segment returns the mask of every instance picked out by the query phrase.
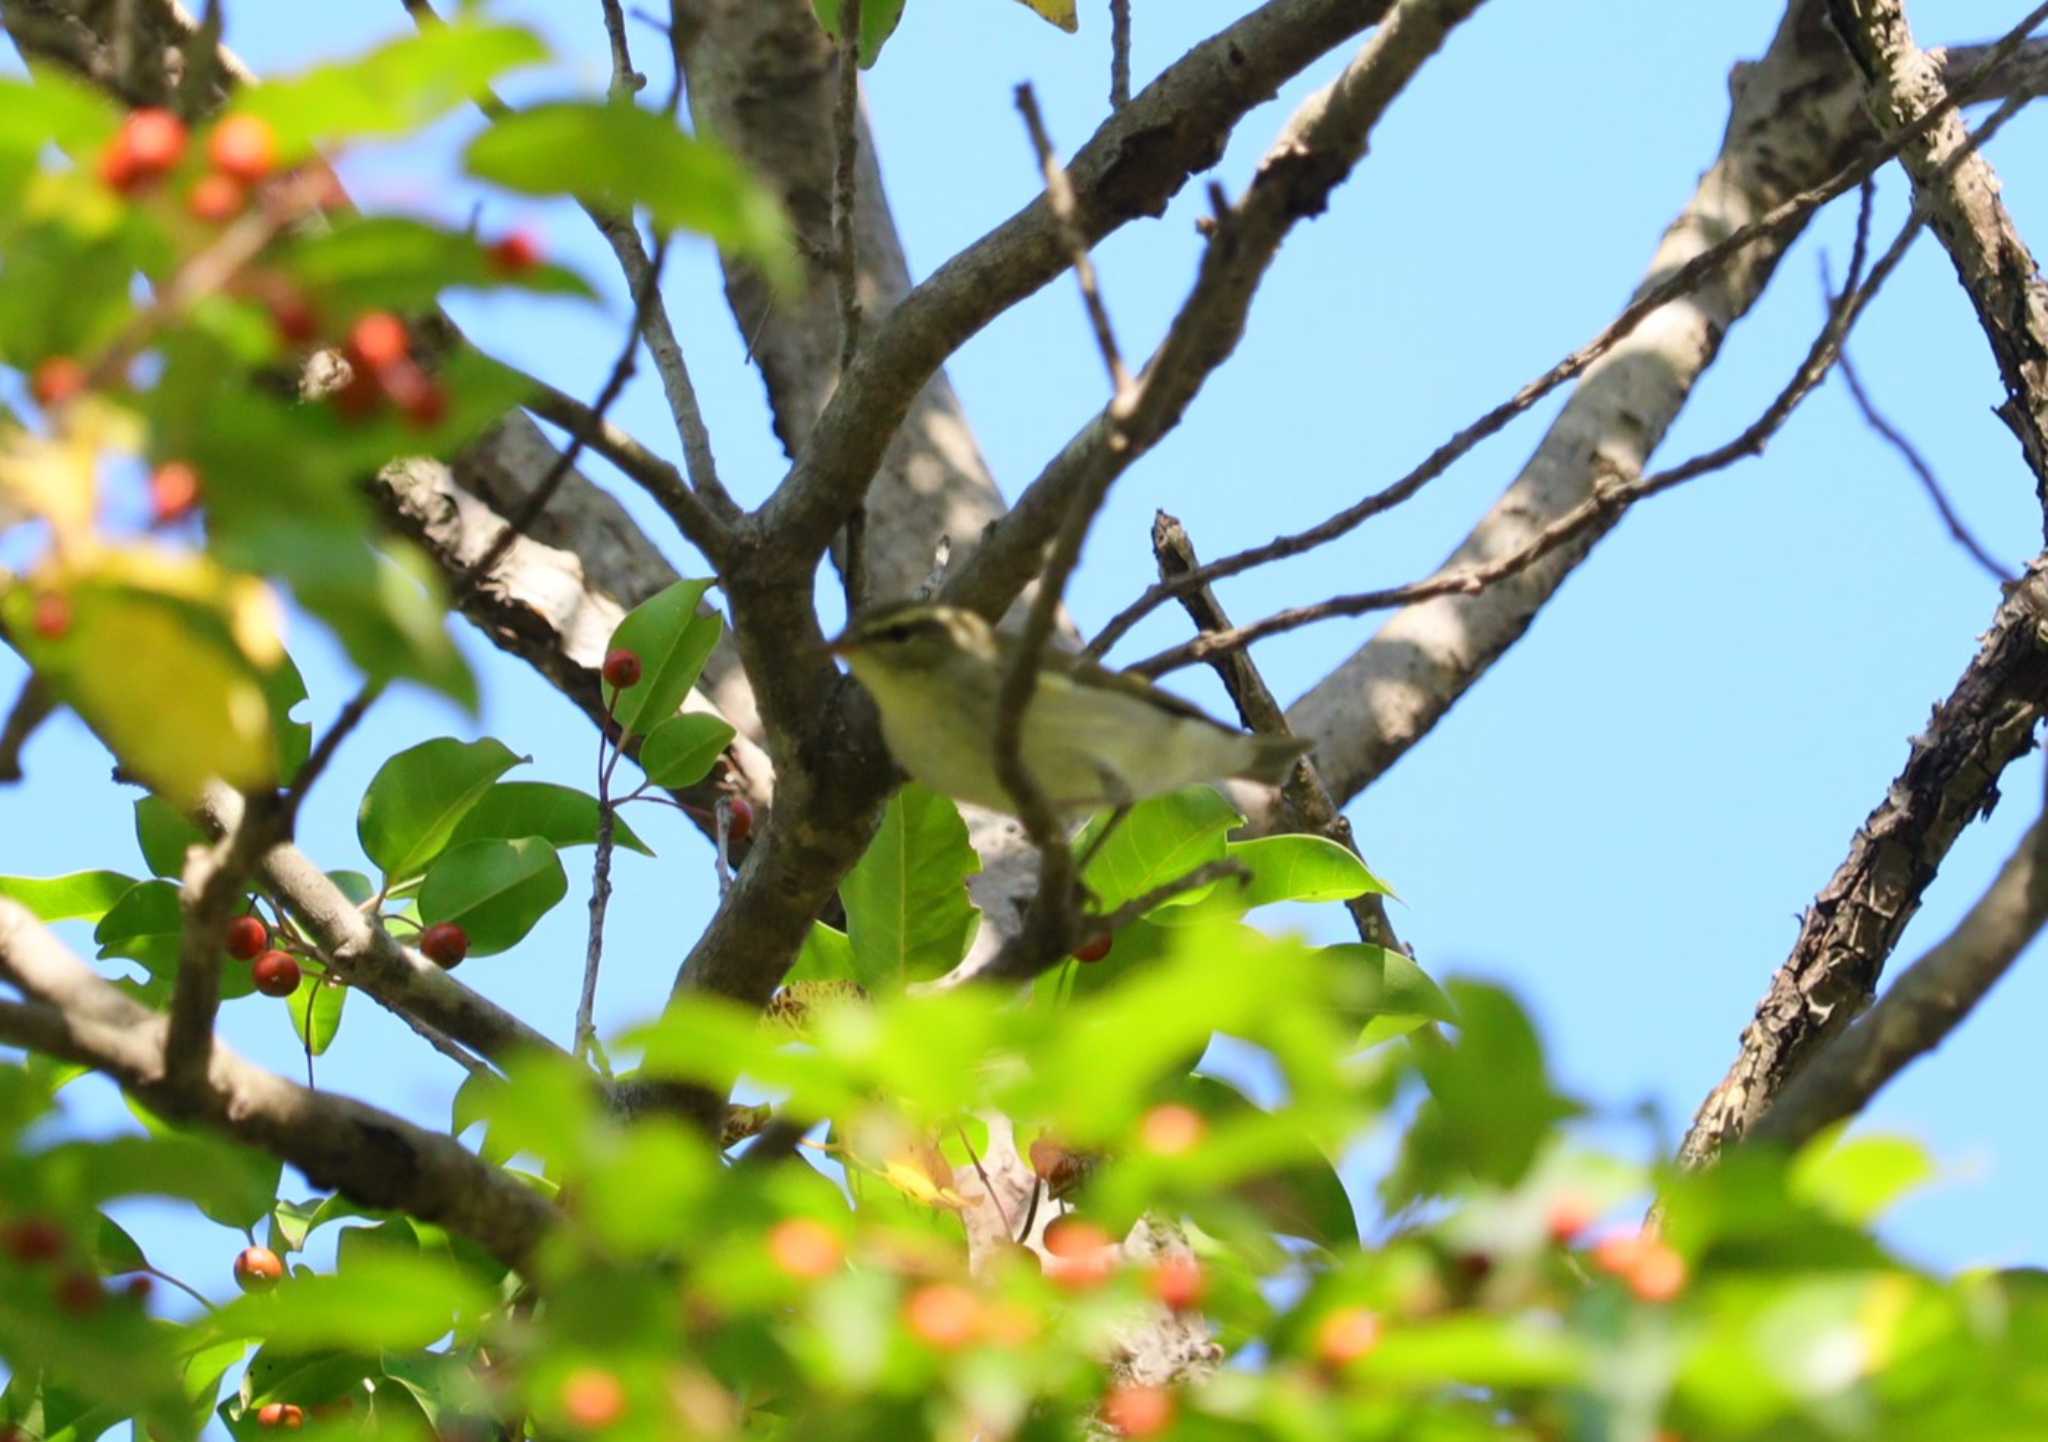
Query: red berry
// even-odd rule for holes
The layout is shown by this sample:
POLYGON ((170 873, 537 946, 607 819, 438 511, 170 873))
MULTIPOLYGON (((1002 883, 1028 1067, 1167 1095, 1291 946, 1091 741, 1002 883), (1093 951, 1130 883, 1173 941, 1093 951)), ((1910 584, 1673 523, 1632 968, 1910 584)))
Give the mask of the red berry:
POLYGON ((816 1280, 837 1271, 843 1260, 844 1250, 837 1233, 823 1223, 808 1217, 794 1217, 780 1222, 769 1233, 767 1243, 769 1254, 775 1265, 787 1275, 802 1280, 816 1280))
POLYGON ((409 360, 400 360, 380 368, 375 375, 385 393, 404 415, 409 423, 418 429, 432 429, 446 419, 449 404, 446 390, 420 367, 409 360))
POLYGON ((32 626, 36 633, 44 639, 53 641, 61 639, 69 632, 72 622, 72 611, 69 598, 59 593, 47 592, 38 595, 34 600, 32 626))
POLYGON ((349 357, 350 380, 330 395, 336 409, 345 419, 355 422, 364 421, 381 409, 387 401, 387 394, 376 373, 361 358, 349 357))
POLYGON ((1131 1438, 1149 1438, 1165 1432, 1174 1422, 1175 1406, 1172 1394, 1161 1387, 1125 1383, 1111 1390, 1102 1403, 1101 1414, 1105 1423, 1118 1435, 1131 1438))
POLYGON ((445 969, 452 969, 465 959, 470 944, 466 932, 460 925, 450 922, 442 922, 429 927, 419 937, 418 948, 426 958, 445 969))
POLYGON ((629 689, 638 684, 643 674, 642 663, 637 653, 628 648, 618 647, 608 652, 602 664, 602 674, 606 683, 618 690, 629 689))
POLYGON ((233 1266, 234 1279, 244 1292, 264 1290, 274 1285, 285 1276, 284 1263, 277 1253, 267 1247, 253 1246, 243 1250, 236 1256, 233 1266))
POLYGON ((351 328, 348 339, 348 349, 351 359, 359 358, 373 370, 380 370, 406 359, 409 353, 409 338, 404 322, 389 312, 376 311, 363 314, 351 328))
POLYGON ((81 362, 67 354, 47 358, 36 367, 31 382, 32 393, 39 404, 46 409, 56 408, 70 402, 85 391, 89 383, 89 373, 81 362))
POLYGON ((198 219, 213 224, 225 223, 240 213, 246 202, 246 192, 239 182, 225 174, 209 173, 195 182, 188 194, 186 202, 189 213, 198 219))
POLYGON ((277 155, 277 139, 270 122, 258 116, 244 114, 227 117, 215 128, 209 142, 209 158, 214 169, 222 175, 244 184, 253 185, 266 178, 275 167, 277 155))
POLYGON ((65 1233, 53 1220, 41 1217, 26 1217, 9 1222, 0 1231, 0 1248, 15 1261, 26 1264, 39 1263, 55 1259, 64 1251, 66 1243, 65 1233))
POLYGON ((971 1289, 956 1283, 934 1282, 919 1287, 906 1299, 904 1310, 905 1323, 912 1334, 928 1345, 942 1351, 958 1350, 974 1341, 981 1331, 983 1321, 981 1300, 971 1289))
POLYGON ((128 1279, 124 1289, 128 1298, 138 1304, 145 1304, 153 1292, 153 1280, 148 1274, 138 1274, 128 1279))
POLYGON ((1638 1299, 1647 1303, 1664 1303, 1675 1299, 1683 1289, 1688 1278, 1688 1268, 1683 1256, 1664 1242, 1653 1238, 1644 1242, 1626 1276, 1627 1285, 1638 1299))
POLYGON ((1051 1258, 1047 1273, 1057 1284, 1071 1291, 1089 1290, 1107 1281, 1117 1265, 1118 1253, 1109 1234, 1097 1224, 1070 1214, 1054 1220, 1043 1232, 1042 1243, 1051 1258))
POLYGON ((270 1429, 280 1427, 297 1430, 303 1426, 304 1418, 303 1409, 295 1404, 278 1403, 272 1402, 259 1409, 257 1419, 260 1425, 270 1429))
POLYGON ((745 842, 750 835, 754 819, 753 809, 746 798, 736 795, 730 797, 729 808, 728 835, 730 843, 737 845, 745 842))
POLYGON ((240 960, 252 960, 268 949, 270 934, 267 926, 258 916, 244 915, 233 919, 229 924, 225 936, 224 948, 229 955, 240 960))
POLYGON ((53 1296, 59 1309, 75 1316, 89 1315, 99 1308, 106 1296, 99 1276, 87 1271, 69 1271, 57 1280, 53 1296))
POLYGON ((539 240, 530 232, 521 230, 512 232, 499 239, 489 248, 488 259, 491 269, 500 275, 513 277, 525 274, 538 266, 541 254, 539 240))
POLYGON ((318 317, 312 306, 301 296, 287 290, 273 296, 268 305, 274 329, 285 344, 299 346, 309 343, 318 333, 318 317))
POLYGON ((1108 956, 1112 948, 1114 938, 1108 933, 1102 933, 1087 940, 1076 946, 1072 954, 1075 960, 1084 963, 1093 963, 1100 962, 1108 956))
POLYGON ((183 154, 187 138, 186 126, 175 115, 166 109, 152 107, 135 110, 125 120, 121 133, 137 169, 144 175, 161 175, 176 166, 183 154))
POLYGON ((1150 1288, 1154 1296, 1169 1308, 1183 1310, 1197 1306, 1206 1292, 1206 1275, 1193 1257, 1183 1254, 1168 1254, 1161 1257, 1149 1277, 1150 1288))
POLYGON ((1568 1191, 1559 1194, 1552 1200, 1546 1218, 1546 1228, 1552 1241, 1559 1245, 1569 1245, 1597 1218, 1597 1212, 1592 1202, 1579 1193, 1568 1191))
POLYGON ((182 461, 170 461, 159 466, 151 473, 150 486, 155 520, 160 524, 173 522, 190 512, 197 503, 201 492, 201 479, 196 467, 182 461))
POLYGON ((627 1403, 625 1389, 616 1375, 608 1371, 592 1367, 581 1367, 572 1372, 563 1382, 561 1394, 562 1410, 572 1424, 580 1428, 594 1430, 610 1426, 624 1415, 627 1403))
POLYGON ((251 974, 256 989, 267 996, 286 997, 296 992, 301 980, 301 969, 293 957, 281 951, 272 950, 259 955, 252 964, 251 974))
POLYGON ((1370 1353, 1378 1344, 1383 1333, 1383 1326, 1378 1315, 1368 1308, 1353 1305, 1337 1309, 1324 1317, 1317 1327, 1314 1340, 1314 1351, 1318 1360, 1329 1366, 1341 1367, 1370 1353))
POLYGON ((102 182, 115 191, 125 193, 136 186, 142 177, 125 132, 118 132, 101 151, 97 166, 97 172, 102 182))

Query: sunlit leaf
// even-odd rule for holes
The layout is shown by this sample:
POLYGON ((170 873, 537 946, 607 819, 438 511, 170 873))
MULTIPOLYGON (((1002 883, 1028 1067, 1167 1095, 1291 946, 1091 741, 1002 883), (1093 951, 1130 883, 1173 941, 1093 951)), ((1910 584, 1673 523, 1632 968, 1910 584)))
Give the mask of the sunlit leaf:
POLYGON ((1245 910, 1281 901, 1320 902, 1346 900, 1371 892, 1388 891, 1353 852, 1324 837, 1289 833, 1226 844, 1226 857, 1248 868, 1251 877, 1234 899, 1245 910))
POLYGON ((307 1046, 315 1057, 325 1053, 337 1033, 348 989, 313 977, 304 977, 300 987, 288 1000, 288 1009, 294 1030, 303 1046, 307 1046))
POLYGON ((716 716, 699 712, 684 712, 659 723, 648 732, 637 759, 650 782, 664 788, 678 788, 692 785, 704 778, 736 736, 735 729, 716 716))
POLYGON ((556 850, 540 837, 508 839, 486 838, 451 847, 428 868, 418 896, 421 922, 428 926, 449 922, 460 924, 468 934, 470 956, 494 954, 512 948, 567 892, 567 878, 556 850))
POLYGON ((1020 0, 1026 6, 1045 19, 1072 34, 1078 30, 1078 18, 1075 0, 1020 0))
MULTIPOLYGON (((1226 833, 1244 819, 1214 787, 1193 786, 1138 803, 1096 854, 1083 878, 1101 911, 1108 912, 1208 862, 1224 859, 1226 833)), ((1086 850, 1106 822, 1098 816, 1076 839, 1076 851, 1086 850)), ((1208 887, 1174 898, 1175 904, 1186 905, 1200 899, 1208 887)))
MULTIPOLYGON (((904 7, 904 0, 864 0, 860 17, 859 65, 865 69, 874 65, 882 47, 898 26, 904 7)), ((814 9, 822 26, 837 41, 841 36, 841 0, 813 0, 814 9)))
POLYGON ((327 232, 298 239, 280 260, 280 269, 294 277, 325 311, 349 316, 376 308, 412 314, 430 307, 450 287, 480 288, 513 287, 546 293, 593 297, 590 285, 575 273, 555 265, 536 265, 513 274, 492 259, 489 245, 469 231, 445 229, 411 217, 349 217, 327 232))
MULTIPOLYGON (((490 788, 463 818, 450 838, 450 846, 477 839, 539 836, 557 848, 596 844, 598 824, 597 798, 577 789, 552 783, 524 781, 500 782, 490 788)), ((655 854, 621 817, 615 814, 613 834, 614 844, 651 856, 655 854)))
POLYGON ((0 877, 0 895, 17 901, 44 922, 78 919, 96 922, 108 912, 120 897, 136 885, 135 879, 114 871, 98 870, 72 873, 50 878, 0 877))
POLYGON ((913 781, 900 789, 890 801, 874 840, 840 887, 858 979, 872 992, 885 993, 950 970, 965 955, 981 916, 966 894, 966 878, 980 870, 980 861, 969 842, 964 821, 953 801, 913 781))
POLYGON ((458 1319, 481 1311, 495 1300, 485 1288, 454 1264, 424 1253, 408 1256, 366 1253, 342 1273, 298 1273, 267 1292, 244 1295, 212 1314, 208 1323, 217 1334, 262 1337, 272 1346, 300 1349, 333 1346, 372 1350, 423 1346, 447 1332, 458 1319))
POLYGON ((605 682, 603 692, 623 733, 644 735, 677 712, 722 633, 723 618, 716 612, 700 614, 700 600, 713 580, 679 580, 634 608, 616 627, 608 648, 633 650, 642 663, 641 679, 621 692, 605 682))
POLYGON ((391 883, 417 876, 448 845, 458 825, 506 771, 523 760, 496 739, 487 737, 471 743, 440 737, 398 752, 382 765, 366 789, 358 813, 358 837, 364 851, 391 883))
POLYGON ((785 986, 809 982, 853 982, 858 980, 859 973, 850 941, 846 934, 820 922, 814 922, 807 934, 796 961, 783 980, 785 986))

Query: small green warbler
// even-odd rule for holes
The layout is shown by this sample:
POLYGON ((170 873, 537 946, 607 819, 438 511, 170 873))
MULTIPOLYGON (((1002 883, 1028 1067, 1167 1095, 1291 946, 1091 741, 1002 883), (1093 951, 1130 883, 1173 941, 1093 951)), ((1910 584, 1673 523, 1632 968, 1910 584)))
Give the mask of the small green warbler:
MULTIPOLYGON (((1277 785, 1311 743, 1300 738, 1258 736, 1235 731, 1148 682, 1065 652, 1048 650, 1020 729, 1020 759, 1053 806, 1065 814, 1123 805, 1195 783, 1233 777, 1277 785)), ((907 772, 934 790, 996 811, 1014 812, 1014 803, 998 776, 993 749, 998 697, 1017 644, 971 611, 934 603, 895 604, 856 619, 831 646, 875 700, 888 748, 907 772)))

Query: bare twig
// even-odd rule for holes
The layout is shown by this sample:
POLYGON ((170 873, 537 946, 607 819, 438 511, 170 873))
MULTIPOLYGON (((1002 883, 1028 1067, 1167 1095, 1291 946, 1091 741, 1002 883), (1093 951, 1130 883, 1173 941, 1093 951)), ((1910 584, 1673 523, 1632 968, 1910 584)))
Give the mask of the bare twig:
POLYGON ((1128 901, 1111 912, 1085 920, 1085 932, 1092 936, 1121 930, 1170 900, 1215 882, 1235 878, 1241 884, 1249 879, 1249 873, 1242 863, 1226 859, 1205 863, 1128 901))
POLYGON ((19 781, 23 778, 22 755, 25 745, 39 727, 55 710, 58 702, 37 674, 32 672, 24 681, 0 729, 0 783, 19 781))
POLYGON ((629 102, 646 84, 646 78, 637 72, 632 65, 623 9, 618 0, 602 0, 601 9, 610 48, 613 72, 610 92, 612 100, 629 102))
POLYGON ((393 1009, 393 1014, 438 1052, 459 1065, 471 1076, 497 1076, 493 1068, 434 1027, 402 1010, 393 1009))
MULTIPOLYGON (((1883 147, 1820 184, 1795 194, 1645 288, 1602 332, 1436 448, 1424 461, 1394 483, 1307 529, 1207 563, 1196 572, 1152 586, 1106 624, 1087 647, 1088 654, 1099 657, 1160 604, 1182 591, 1303 553, 1346 534, 1365 521, 1409 499, 1479 444, 1561 385, 1578 377, 1659 309, 1696 288, 1748 246, 1792 229, 1819 207, 1857 186, 1916 137, 1930 130, 1987 84, 2048 14, 2048 4, 2042 4, 1986 51, 1975 67, 1959 79, 1942 103, 1891 138, 1883 147)), ((1989 122, 1975 142, 1980 147, 1994 128, 1989 122)))
POLYGON ((1747 1134, 1752 1140, 1797 1146, 1836 1121, 1855 1114, 1904 1067, 1939 1044, 1971 1012, 2048 921, 2048 819, 2037 819, 1989 888, 1949 935, 1912 964, 1864 1016, 1830 1042, 1788 1083, 1747 1134))
POLYGON ((616 819, 611 784, 623 746, 614 740, 615 724, 608 708, 605 725, 600 727, 597 774, 598 828, 595 847, 584 975, 575 1022, 572 1050, 579 1059, 588 1060, 596 1058, 594 1011, 602 953, 605 918, 612 889, 610 877, 616 819))
MULTIPOLYGON (((1324 786, 1310 757, 1298 761, 1281 788, 1285 829, 1311 832, 1326 837, 1359 856, 1352 827, 1324 786)), ((1246 650, 1213 659, 1212 663, 1248 729, 1263 735, 1292 735, 1284 712, 1246 650)), ((1156 514, 1152 534, 1153 550, 1162 579, 1196 569, 1200 563, 1182 522, 1162 511, 1156 514)), ((1369 892, 1346 902, 1362 941, 1405 951, 1388 918, 1382 896, 1369 892)), ((1203 585, 1178 597, 1200 633, 1230 630, 1232 623, 1212 589, 1203 585)))
POLYGON ((1130 97, 1131 51, 1131 0, 1109 0, 1111 24, 1111 73, 1109 99, 1112 109, 1118 109, 1128 103, 1130 97))
POLYGON ((1043 176, 1046 195, 1067 246, 1098 347, 1108 371, 1114 398, 1128 398, 1133 382, 1119 351, 1110 319, 1101 295, 1085 235, 1081 230, 1073 186, 1059 162, 1030 83, 1016 86, 1015 103, 1025 122, 1043 176))

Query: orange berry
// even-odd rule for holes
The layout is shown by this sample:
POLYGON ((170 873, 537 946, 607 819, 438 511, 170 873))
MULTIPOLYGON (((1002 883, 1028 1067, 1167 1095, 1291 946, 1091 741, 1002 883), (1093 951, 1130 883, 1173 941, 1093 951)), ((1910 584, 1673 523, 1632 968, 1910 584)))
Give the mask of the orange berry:
POLYGON ((1633 1270, 1648 1241, 1640 1232, 1617 1232, 1601 1238, 1594 1246, 1590 1254, 1590 1261, 1595 1268, 1619 1277, 1625 1277, 1633 1270))
POLYGON ((244 114, 227 117, 214 130, 209 142, 209 158, 215 171, 223 176, 246 185, 253 185, 266 178, 276 166, 277 140, 270 122, 258 116, 244 114))
POLYGON ((197 219, 213 224, 222 224, 238 215, 246 204, 246 193, 240 183, 225 175, 210 172, 195 182, 187 196, 187 210, 197 219))
POLYGON ((31 379, 32 393, 39 404, 46 409, 56 408, 70 402, 85 391, 89 383, 89 374, 83 364, 71 356, 59 355, 47 358, 38 365, 31 379))
POLYGON ((278 1254, 268 1247, 254 1246, 242 1250, 236 1257, 233 1266, 234 1279, 244 1292, 264 1290, 274 1285, 285 1276, 285 1266, 278 1254))
POLYGON ((617 1422, 626 1412, 627 1396, 623 1385, 615 1373, 595 1367, 580 1367, 571 1372, 562 1384, 561 1395, 562 1410, 570 1422, 579 1428, 593 1430, 605 1428, 617 1422))
POLYGON ((1682 1255, 1663 1241, 1653 1239, 1645 1241, 1625 1277, 1630 1289, 1638 1299, 1647 1303, 1664 1303, 1675 1299, 1683 1289, 1688 1278, 1688 1267, 1682 1255))
POLYGON ((911 1332, 926 1344, 943 1351, 957 1350, 973 1342, 980 1333, 983 1321, 981 1299, 970 1289, 957 1283, 935 1282, 921 1286, 911 1293, 904 1305, 905 1323, 911 1332))
POLYGON ((1172 1394, 1161 1387, 1124 1383, 1112 1389, 1104 1399, 1101 1408, 1102 1418, 1112 1431, 1121 1436, 1132 1438, 1149 1438, 1165 1432, 1174 1422, 1175 1406, 1172 1394))
POLYGON ((1172 1310, 1185 1310, 1197 1306, 1206 1293, 1207 1279, 1200 1265, 1192 1256, 1174 1253, 1162 1256, 1149 1275, 1149 1288, 1157 1299, 1172 1310))
POLYGON ((1365 1307, 1354 1305, 1337 1309, 1326 1315, 1317 1326, 1314 1338, 1315 1357, 1327 1366, 1341 1367, 1367 1355, 1378 1345, 1384 1330, 1379 1315, 1365 1307))
POLYGON ((489 248, 488 259, 491 269, 500 275, 514 277, 528 273, 539 265, 541 256, 539 240, 530 232, 521 230, 512 232, 499 239, 489 248))
POLYGON ((363 314, 350 329, 348 340, 348 350, 351 360, 360 359, 374 371, 395 365, 409 356, 409 336, 404 322, 390 312, 376 311, 363 314))
POLYGON ((1149 1109, 1139 1122, 1138 1140, 1145 1150, 1162 1157, 1177 1157, 1193 1151, 1206 1137, 1207 1119, 1196 1109, 1180 1103, 1165 1103, 1149 1109))
POLYGON ((1102 933, 1081 943, 1074 948, 1072 955, 1076 961, 1086 964, 1098 963, 1109 955, 1113 945, 1113 936, 1108 933, 1102 933))
POLYGON ((257 1419, 260 1425, 267 1428, 281 1427, 294 1430, 302 1428, 304 1421, 303 1409, 295 1404, 273 1402, 265 1405, 258 1410, 257 1419))
POLYGON ((1105 1283, 1116 1268, 1119 1254, 1110 1235, 1096 1224, 1070 1214, 1057 1219, 1044 1230, 1043 1245, 1051 1257, 1045 1273, 1057 1284, 1070 1291, 1086 1291, 1105 1283))
POLYGON ((1577 1192, 1567 1191, 1552 1198, 1546 1218, 1546 1227, 1551 1240, 1558 1245, 1569 1245, 1590 1226, 1597 1216, 1596 1208, 1590 1199, 1577 1192))
POLYGON ((97 172, 102 182, 115 191, 125 193, 136 187, 140 183, 142 176, 125 133, 117 133, 101 151, 97 164, 97 172))
POLYGON ((844 1248, 837 1234, 822 1222, 806 1217, 794 1217, 780 1222, 769 1233, 767 1243, 771 1259, 787 1275, 804 1280, 815 1280, 836 1271, 843 1261, 844 1248))
POLYGON ((151 473, 150 486, 155 521, 160 524, 174 522, 190 512, 197 503, 201 492, 200 473, 191 464, 181 461, 170 461, 159 466, 151 473))
POLYGON ((183 155, 187 138, 186 126, 172 112, 161 108, 149 107, 133 111, 124 122, 121 133, 136 167, 144 176, 161 175, 176 166, 183 155))

